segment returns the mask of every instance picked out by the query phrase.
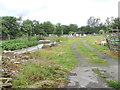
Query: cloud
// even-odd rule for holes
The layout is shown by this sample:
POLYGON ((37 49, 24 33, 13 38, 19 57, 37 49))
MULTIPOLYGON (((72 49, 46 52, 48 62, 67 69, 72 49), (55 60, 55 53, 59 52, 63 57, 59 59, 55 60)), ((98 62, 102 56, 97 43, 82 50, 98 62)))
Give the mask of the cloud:
POLYGON ((68 24, 72 23, 77 24, 81 26, 82 25, 86 25, 86 23, 87 19, 91 16, 95 16, 96 18, 98 17, 102 18, 102 22, 103 21, 108 17, 112 17, 111 16, 117 17, 118 13, 117 7, 118 3, 119 0, 1 0, 0 2, 3 9, 3 11, 0 10, 1 14, 6 15, 20 16, 21 14, 23 17, 23 19, 30 19, 34 20, 35 19, 41 21, 39 22, 50 21, 55 24, 59 22, 63 24, 68 24))

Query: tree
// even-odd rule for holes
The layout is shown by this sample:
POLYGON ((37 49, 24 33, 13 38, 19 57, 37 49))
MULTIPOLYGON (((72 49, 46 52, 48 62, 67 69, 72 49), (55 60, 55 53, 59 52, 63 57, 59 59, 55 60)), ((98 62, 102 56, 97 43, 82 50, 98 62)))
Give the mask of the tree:
POLYGON ((111 25, 113 29, 120 29, 120 18, 118 17, 119 18, 115 18, 113 21, 112 25, 111 25))
POLYGON ((89 26, 84 26, 80 27, 79 31, 84 33, 89 34, 93 33, 93 28, 89 26))
POLYGON ((100 18, 90 17, 87 22, 88 26, 92 27, 95 28, 93 27, 98 27, 100 23, 100 18))
POLYGON ((33 35, 46 35, 46 33, 43 29, 42 26, 43 25, 38 22, 40 21, 33 20, 33 30, 32 31, 33 35))
POLYGON ((69 30, 70 31, 68 26, 66 25, 61 25, 63 32, 63 34, 69 34, 69 30))
POLYGON ((104 30, 101 29, 99 32, 99 34, 104 34, 104 30))
POLYGON ((20 35, 19 31, 20 33, 19 27, 19 23, 17 22, 17 18, 12 16, 2 16, 4 17, 0 17, 1 21, 0 19, 1 26, 0 29, 2 29, 2 37, 3 39, 7 39, 6 36, 10 39, 14 39, 16 37, 20 36, 20 35))
POLYGON ((63 34, 63 30, 61 24, 62 23, 57 23, 56 26, 56 30, 55 34, 57 34, 59 36, 63 34))
POLYGON ((55 26, 49 21, 45 22, 42 24, 42 29, 48 34, 53 34, 55 30, 55 26))
POLYGON ((77 24, 71 24, 68 26, 69 30, 70 31, 77 32, 78 31, 78 27, 77 24))
POLYGON ((33 22, 30 20, 28 19, 24 21, 23 22, 21 26, 21 30, 25 32, 27 36, 28 40, 30 38, 28 37, 32 35, 33 26, 33 22))
POLYGON ((113 22, 114 18, 112 17, 107 17, 105 24, 106 26, 110 26, 113 22))

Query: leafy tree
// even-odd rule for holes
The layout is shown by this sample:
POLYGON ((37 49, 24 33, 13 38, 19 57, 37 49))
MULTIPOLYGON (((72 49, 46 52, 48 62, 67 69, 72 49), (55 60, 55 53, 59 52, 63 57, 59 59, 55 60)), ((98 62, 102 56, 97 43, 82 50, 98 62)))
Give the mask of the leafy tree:
POLYGON ((57 34, 59 36, 63 34, 63 29, 60 23, 57 23, 56 26, 56 33, 54 34, 57 34))
POLYGON ((104 21, 106 21, 105 24, 106 26, 110 26, 113 22, 114 18, 112 17, 106 17, 108 18, 104 21))
POLYGON ((61 25, 63 32, 63 34, 69 34, 69 30, 70 31, 68 26, 66 25, 61 25))
POLYGON ((6 39, 6 35, 8 38, 14 39, 13 38, 20 36, 19 31, 20 33, 19 27, 19 23, 17 22, 17 18, 12 16, 2 16, 4 17, 0 17, 0 22, 1 24, 0 29, 2 29, 2 38, 5 39, 6 39))
POLYGON ((33 30, 32 30, 34 35, 47 35, 47 33, 43 30, 42 26, 43 25, 38 22, 40 21, 33 20, 33 30))
POLYGON ((93 28, 89 26, 82 26, 79 30, 79 31, 84 33, 89 34, 93 33, 93 28))
POLYGON ((120 29, 120 18, 118 17, 119 18, 115 18, 113 21, 112 25, 111 25, 113 29, 120 29))
POLYGON ((23 22, 21 26, 21 30, 26 33, 28 39, 30 38, 28 37, 32 35, 33 27, 33 22, 30 20, 28 19, 24 21, 23 22))
POLYGON ((55 26, 49 21, 45 22, 42 24, 42 29, 48 34, 53 34, 55 30, 55 26))
POLYGON ((88 26, 92 27, 95 28, 93 27, 98 27, 100 23, 100 18, 90 17, 87 22, 88 26))
POLYGON ((77 24, 71 24, 68 26, 69 30, 70 31, 77 32, 78 31, 78 27, 77 24))

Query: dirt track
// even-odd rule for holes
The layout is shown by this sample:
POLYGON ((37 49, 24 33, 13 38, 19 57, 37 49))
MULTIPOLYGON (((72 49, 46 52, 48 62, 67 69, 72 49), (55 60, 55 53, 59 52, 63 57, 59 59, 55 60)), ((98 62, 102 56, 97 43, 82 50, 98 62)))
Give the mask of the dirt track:
POLYGON ((78 67, 77 67, 71 71, 69 77, 68 77, 69 79, 68 88, 109 88, 106 82, 106 80, 111 79, 111 78, 115 80, 118 80, 118 60, 116 60, 112 58, 111 57, 104 54, 91 47, 87 44, 85 40, 84 39, 83 43, 87 48, 96 53, 99 55, 99 58, 107 60, 107 64, 105 65, 93 64, 88 62, 86 57, 81 54, 80 53, 77 48, 78 48, 76 44, 73 44, 72 49, 73 47, 74 53, 79 62, 78 67), (103 74, 105 74, 109 76, 106 79, 98 76, 97 74, 92 71, 92 69, 96 69, 97 67, 100 70, 104 70, 107 72, 103 74))

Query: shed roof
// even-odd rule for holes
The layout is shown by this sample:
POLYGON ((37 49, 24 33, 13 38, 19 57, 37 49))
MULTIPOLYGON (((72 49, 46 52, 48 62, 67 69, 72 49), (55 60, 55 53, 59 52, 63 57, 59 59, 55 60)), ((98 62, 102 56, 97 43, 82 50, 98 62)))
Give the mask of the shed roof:
POLYGON ((80 32, 76 32, 76 34, 84 34, 86 33, 80 32))

